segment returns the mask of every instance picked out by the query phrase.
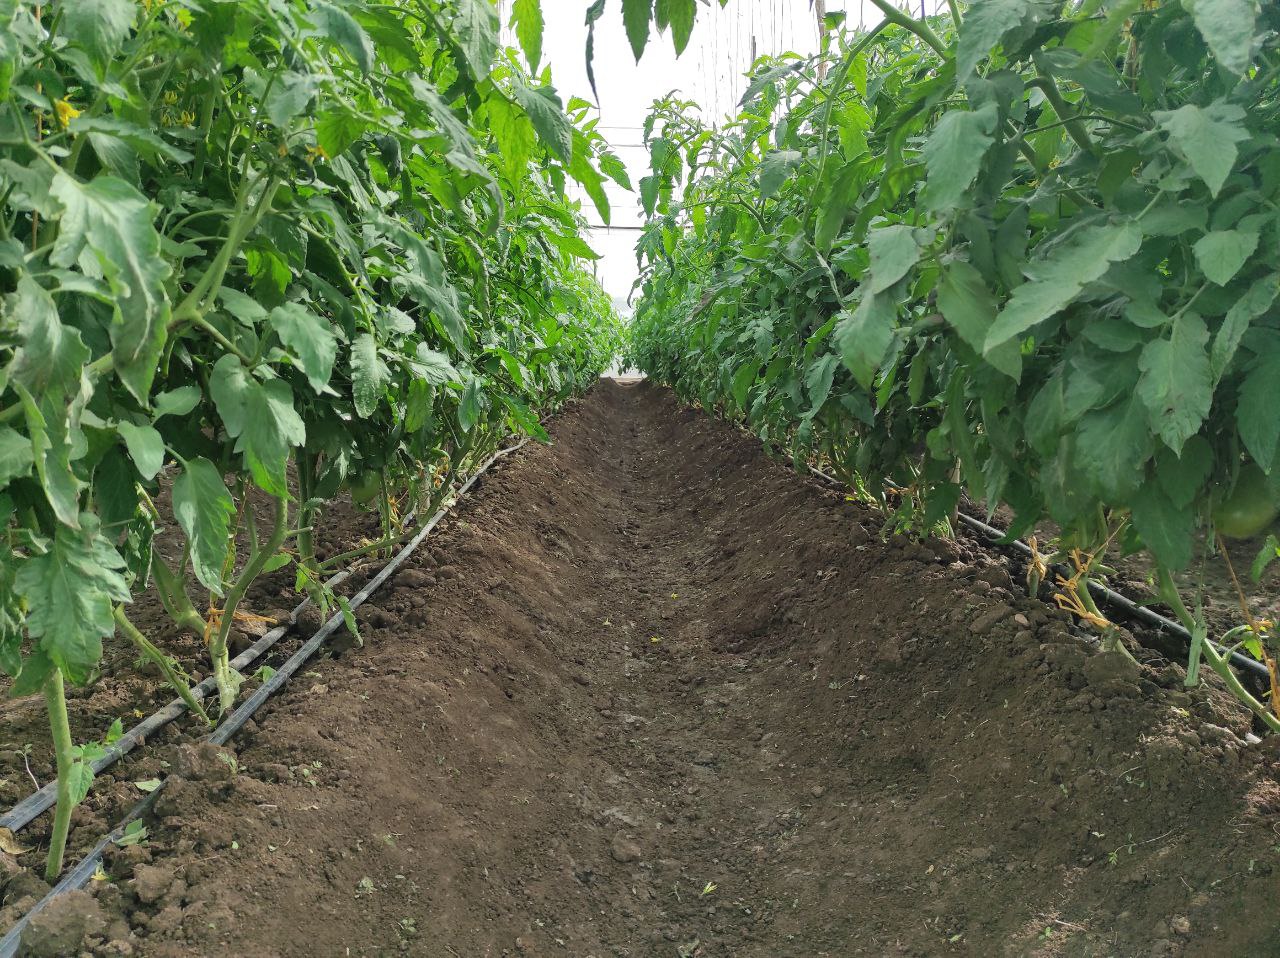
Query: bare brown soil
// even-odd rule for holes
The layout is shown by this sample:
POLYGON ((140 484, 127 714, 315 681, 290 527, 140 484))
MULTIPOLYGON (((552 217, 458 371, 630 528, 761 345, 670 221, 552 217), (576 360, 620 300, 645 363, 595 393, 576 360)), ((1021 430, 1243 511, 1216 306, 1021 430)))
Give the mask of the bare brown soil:
POLYGON ((867 509, 770 461, 750 438, 650 386, 603 383, 554 424, 552 446, 528 447, 479 484, 451 522, 359 613, 367 647, 310 666, 238 742, 237 769, 210 748, 178 744, 160 752, 174 773, 144 843, 111 851, 107 879, 49 911, 26 937, 27 953, 162 956, 667 956, 671 958, 819 958, 823 956, 1262 956, 1280 954, 1276 867, 1280 864, 1280 754, 1271 741, 1246 745, 1247 716, 1216 690, 1181 691, 1179 668, 1148 652, 1141 671, 1100 653, 1057 612, 1019 596, 1003 559, 966 542, 881 541, 867 509))

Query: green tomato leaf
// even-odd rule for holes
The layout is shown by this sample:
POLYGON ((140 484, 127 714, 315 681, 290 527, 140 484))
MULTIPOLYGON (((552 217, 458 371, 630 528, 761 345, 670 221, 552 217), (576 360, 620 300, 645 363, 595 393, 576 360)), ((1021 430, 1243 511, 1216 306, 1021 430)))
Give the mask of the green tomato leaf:
POLYGON ((137 517, 140 499, 138 484, 138 469, 126 453, 115 446, 104 453, 93 472, 94 504, 104 527, 111 532, 116 532, 137 517))
POLYGON ((1142 486, 1144 465, 1151 455, 1153 440, 1145 406, 1136 392, 1103 409, 1088 412, 1079 421, 1075 437, 1075 464, 1087 479, 1093 493, 1106 501, 1125 502, 1142 486))
POLYGON ((1169 450, 1162 450, 1158 453, 1154 472, 1158 483, 1173 504, 1180 508, 1189 506, 1210 477, 1214 463, 1214 454, 1211 444, 1202 436, 1197 435, 1190 438, 1184 445, 1179 455, 1169 450))
POLYGON ((1197 262, 1204 274, 1214 283, 1224 286, 1236 275, 1257 248, 1260 236, 1256 231, 1240 230, 1222 230, 1207 233, 1196 242, 1193 248, 1197 262))
POLYGON ((305 443, 305 426, 294 409, 292 394, 287 384, 277 378, 262 384, 245 370, 236 356, 227 353, 216 364, 210 380, 210 391, 229 436, 236 439, 234 450, 242 454, 251 476, 258 486, 273 496, 286 496, 285 466, 292 447, 305 443))
POLYGON ((1211 366, 1215 385, 1222 378, 1233 358, 1241 340, 1252 321, 1263 315, 1271 306, 1280 290, 1280 274, 1271 274, 1255 282, 1247 292, 1233 303, 1215 337, 1211 352, 1211 366))
POLYGON ((72 471, 72 445, 65 408, 53 393, 46 393, 38 402, 24 386, 15 383, 24 411, 36 469, 42 489, 59 522, 73 528, 79 528, 80 519, 79 506, 80 493, 87 486, 72 471))
POLYGON ((993 140, 993 132, 999 115, 995 103, 989 103, 975 111, 953 110, 944 114, 925 144, 923 150, 928 176, 924 196, 927 206, 935 212, 945 212, 960 205, 968 188, 973 181, 993 140))
POLYGON ((138 5, 132 0, 76 0, 61 6, 61 33, 68 39, 90 53, 98 65, 104 64, 117 54, 130 32, 138 5))
POLYGON ((656 0, 655 17, 660 24, 670 25, 675 51, 678 57, 687 46, 695 20, 697 7, 696 0, 656 0))
POLYGON ((85 184, 65 173, 58 173, 50 191, 64 209, 50 261, 59 267, 74 267, 86 251, 93 256, 112 290, 117 316, 110 329, 115 372, 134 397, 145 406, 166 337, 170 309, 165 284, 171 272, 169 259, 162 255, 160 237, 152 224, 155 208, 133 185, 113 177, 103 175, 85 184))
POLYGON ((519 43, 525 55, 532 74, 537 74, 541 60, 544 24, 540 0, 514 0, 511 21, 519 43))
POLYGON ((224 354, 217 362, 210 378, 209 389, 211 397, 229 435, 233 437, 240 435, 245 427, 245 396, 255 384, 236 355, 224 354))
POLYGON ((435 389, 427 379, 423 378, 410 380, 404 404, 403 425, 405 432, 411 434, 417 432, 433 419, 435 389))
POLYGON ((1265 473, 1270 473, 1276 464, 1277 451, 1280 446, 1280 417, 1277 413, 1277 385, 1280 381, 1280 338, 1273 335, 1260 342, 1266 344, 1251 366, 1239 390, 1237 405, 1237 421, 1241 439, 1249 454, 1265 473))
POLYGON ((223 595, 222 570, 227 551, 235 505, 217 468, 205 458, 198 457, 183 462, 183 471, 174 481, 172 499, 174 516, 190 543, 193 570, 198 580, 214 595, 223 595))
POLYGON ((31 440, 15 430, 6 426, 0 426, 0 489, 15 478, 24 478, 29 475, 35 458, 31 440))
POLYGON ((815 244, 821 252, 825 252, 829 250, 843 227, 845 218, 856 199, 854 187, 859 175, 859 162, 855 160, 846 164, 831 180, 830 188, 824 189, 822 199, 815 222, 815 244))
POLYGON ((1172 502, 1158 486, 1148 484, 1138 495, 1132 506, 1131 513, 1137 532, 1160 564, 1173 571, 1181 570, 1191 563, 1195 525, 1195 513, 1186 505, 1179 507, 1172 502))
POLYGON ((356 412, 362 419, 371 416, 381 401, 389 376, 388 368, 380 357, 376 340, 372 334, 366 332, 358 335, 352 343, 350 357, 350 372, 356 412))
POLYGON ((734 400, 739 407, 745 410, 751 387, 755 383, 759 367, 753 362, 748 362, 737 369, 732 379, 730 390, 734 400))
POLYGON ((374 46, 365 30, 350 14, 338 7, 323 0, 318 0, 310 14, 315 20, 319 32, 333 41, 350 56, 362 73, 367 74, 372 69, 375 53, 374 46))
POLYGON ((92 758, 81 756, 71 763, 68 775, 68 780, 71 792, 71 802, 76 805, 83 801, 89 793, 95 776, 91 764, 92 758))
POLYGON ((1276 559, 1280 558, 1280 539, 1274 534, 1269 534, 1259 552, 1251 564, 1250 575, 1254 583, 1259 582, 1264 572, 1276 559))
POLYGON ((988 55, 992 47, 1001 42, 1007 34, 1025 23, 1031 24, 1043 18, 1048 11, 1048 6, 1041 0, 974 0, 965 13, 960 32, 956 56, 956 80, 962 82, 971 75, 979 62, 988 55))
POLYGON ((500 161, 507 177, 516 182, 524 175, 537 143, 538 138, 529 116, 499 92, 495 92, 486 102, 490 126, 499 147, 500 161))
POLYGON ((62 324, 53 297, 28 275, 23 273, 18 280, 16 290, 5 297, 5 316, 17 317, 19 345, 7 370, 11 382, 21 385, 38 397, 50 393, 69 395, 78 389, 83 369, 90 357, 90 350, 84 343, 78 329, 62 324))
POLYGON ((252 297, 238 290, 224 286, 219 289, 218 298, 226 311, 245 327, 252 328, 258 323, 264 321, 268 315, 267 310, 252 297))
POLYGON ((1197 27, 1214 56, 1223 67, 1239 76, 1244 75, 1252 62, 1255 48, 1262 40, 1255 35, 1256 23, 1256 5, 1254 0, 1182 0, 1182 6, 1191 13, 1197 27))
POLYGON ((497 49, 500 23, 496 9, 490 0, 457 0, 452 26, 467 66, 475 79, 479 81, 488 76, 497 49))
MULTIPOLYGON (((991 326, 997 315, 996 301, 980 272, 968 262, 956 261, 947 267, 938 290, 938 307, 946 321, 955 328, 963 341, 981 355, 991 326)), ((1020 349, 1016 340, 1009 340, 987 354, 986 359, 995 367, 1016 380, 1020 378, 1022 365, 1020 349)))
POLYGON ((622 10, 625 31, 637 64, 640 60, 647 42, 653 10, 653 0, 622 0, 622 10))
POLYGON ((1170 140, 1216 197, 1230 173, 1238 156, 1236 144, 1249 138, 1249 133, 1242 124, 1246 114, 1242 106, 1218 100, 1205 107, 1187 104, 1174 111, 1156 111, 1153 116, 1159 126, 1169 134, 1170 140))
POLYGON ((806 373, 805 382, 811 402, 810 410, 805 414, 805 419, 811 419, 818 415, 830 395, 836 370, 839 364, 839 357, 832 352, 824 355, 811 365, 806 373))
POLYGON ((321 82, 319 77, 293 71, 285 71, 270 87, 263 105, 264 112, 269 120, 281 130, 287 130, 292 120, 305 111, 319 90, 321 82))
POLYGON ((329 109, 322 113, 316 121, 316 132, 317 144, 328 158, 336 157, 347 151, 366 131, 366 121, 360 117, 342 109, 329 109))
POLYGON ((194 385, 186 385, 159 394, 154 397, 152 405, 153 421, 167 415, 183 416, 192 411, 198 404, 202 395, 199 387, 194 385))
POLYGON ((149 425, 137 425, 127 421, 121 421, 117 426, 117 430, 124 440, 130 456, 140 475, 146 480, 154 479, 162 467, 165 459, 165 446, 159 432, 149 425))
POLYGON ((425 343, 420 343, 416 349, 417 371, 429 383, 437 386, 452 383, 461 383, 461 377, 445 354, 432 349, 425 343))
POLYGON ((573 135, 575 144, 568 167, 570 175, 581 184, 591 199, 604 225, 609 225, 611 217, 611 210, 604 179, 591 163, 589 146, 580 131, 575 130, 573 135))
POLYGON ((272 310, 269 317, 272 326, 298 366, 306 376, 313 390, 318 394, 323 392, 329 381, 337 354, 337 341, 327 320, 297 303, 287 303, 272 310))
POLYGON ((834 340, 844 364, 863 388, 870 388, 893 339, 896 307, 888 296, 866 292, 855 310, 843 313, 834 330, 834 340))
POLYGON ((1185 442, 1199 431, 1211 408, 1213 396, 1213 383, 1209 358, 1206 349, 1209 333, 1202 319, 1194 313, 1186 312, 1174 324, 1169 339, 1160 338, 1147 343, 1139 358, 1140 375, 1137 390, 1148 411, 1151 427, 1175 453, 1180 453, 1185 442))
POLYGON ((472 377, 464 388, 459 404, 458 415, 459 424, 464 432, 469 432, 479 421, 482 411, 482 395, 480 378, 472 377))
POLYGON ((562 102, 552 87, 544 86, 533 88, 518 80, 513 82, 512 91, 516 101, 527 115, 544 147, 556 158, 568 164, 571 156, 573 141, 573 127, 563 110, 562 102))
POLYGON ((583 239, 574 235, 563 235, 550 230, 542 234, 546 240, 561 251, 573 257, 590 260, 599 260, 601 255, 593 250, 583 239))
POLYGON ((279 497, 289 494, 285 473, 287 462, 293 448, 306 443, 305 425, 294 409, 292 392, 286 383, 276 378, 260 385, 248 394, 246 406, 246 428, 237 440, 235 450, 242 453, 256 484, 271 495, 279 497))
POLYGON ((794 150, 774 150, 766 154, 760 165, 760 198, 766 199, 774 195, 801 160, 801 154, 794 150))
POLYGON ((100 534, 98 518, 86 512, 79 517, 79 531, 60 525, 46 554, 32 556, 22 563, 15 578, 15 588, 28 604, 27 631, 47 656, 75 684, 84 684, 102 656, 102 638, 114 632, 113 604, 131 599, 122 571, 126 564, 109 540, 100 534))
POLYGON ((867 240, 870 258, 870 293, 881 293, 893 286, 916 264, 920 256, 920 247, 915 237, 915 231, 910 225, 896 224, 870 231, 867 240))
POLYGON ((988 355, 998 347, 1058 313, 1075 298, 1086 284, 1100 278, 1113 262, 1126 260, 1138 251, 1143 236, 1136 223, 1128 222, 1123 224, 1094 226, 1081 230, 1071 242, 1056 248, 1044 258, 1028 264, 1024 271, 1029 278, 1027 282, 1014 289, 1012 297, 997 317, 988 334, 984 349, 988 355))

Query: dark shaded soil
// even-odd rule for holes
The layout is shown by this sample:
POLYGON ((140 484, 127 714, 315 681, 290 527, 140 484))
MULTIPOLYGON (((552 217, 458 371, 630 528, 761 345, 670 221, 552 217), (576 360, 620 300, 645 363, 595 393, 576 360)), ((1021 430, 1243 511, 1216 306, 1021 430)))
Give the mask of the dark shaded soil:
POLYGON ((144 843, 111 852, 107 880, 51 911, 26 938, 31 953, 167 956, 506 956, 772 958, 867 955, 1258 956, 1277 954, 1280 792, 1274 743, 1244 744, 1247 716, 1215 689, 1182 692, 1177 667, 1156 659, 1141 671, 1101 654, 1058 613, 1018 596, 1004 561, 967 543, 879 541, 867 510, 767 459, 753 440, 649 387, 604 383, 554 425, 551 447, 527 447, 482 482, 443 531, 360 612, 367 646, 301 674, 238 745, 238 770, 209 748, 171 748, 172 779, 144 843))

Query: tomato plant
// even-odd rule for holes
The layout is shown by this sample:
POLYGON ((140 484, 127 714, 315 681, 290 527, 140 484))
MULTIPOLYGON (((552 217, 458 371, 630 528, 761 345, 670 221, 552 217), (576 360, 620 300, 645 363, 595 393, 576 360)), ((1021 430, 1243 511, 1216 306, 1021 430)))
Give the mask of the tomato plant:
MULTIPOLYGON (((1271 253, 1280 237, 1280 155, 1274 135, 1280 112, 1280 8, 1250 1, 978 0, 920 20, 875 0, 886 20, 868 31, 848 31, 836 16, 816 57, 785 56, 758 61, 738 116, 713 127, 676 97, 657 103, 645 129, 652 170, 638 185, 649 223, 639 247, 644 269, 630 348, 633 362, 686 397, 743 420, 769 444, 871 490, 908 490, 894 497, 899 521, 924 530, 947 520, 965 490, 977 501, 1013 509, 1015 536, 1051 519, 1078 567, 1059 598, 1119 649, 1114 628, 1091 602, 1087 584, 1107 546, 1147 550, 1164 578, 1213 552, 1215 521, 1224 533, 1266 525, 1280 495, 1280 277, 1271 253)), ((1274 712, 1240 689, 1239 695, 1275 730, 1274 712)))
MULTIPOLYGON (((581 260, 592 255, 566 185, 581 183, 607 221, 607 177, 626 185, 626 171, 595 130, 586 102, 563 103, 545 72, 531 72, 514 51, 499 49, 496 8, 488 0, 0 0, 0 511, 7 548, 0 554, 0 667, 13 677, 14 694, 45 693, 58 757, 59 794, 48 876, 59 872, 72 807, 92 778, 70 736, 63 685, 90 681, 102 655, 102 643, 118 631, 164 669, 169 679, 200 715, 177 664, 129 622, 128 604, 150 588, 181 627, 204 634, 225 713, 235 699, 240 678, 229 665, 227 638, 249 586, 265 571, 296 561, 300 586, 325 602, 311 531, 323 520, 325 504, 351 485, 359 497, 374 476, 388 533, 404 489, 428 508, 447 492, 448 481, 513 431, 542 435, 538 414, 586 387, 608 363, 619 342, 618 321, 581 260), (175 564, 150 548, 157 526, 180 530, 185 548, 175 564), (171 490, 171 510, 157 504, 162 486, 171 490)), ((528 62, 537 71, 542 19, 520 2, 518 34, 528 62)))

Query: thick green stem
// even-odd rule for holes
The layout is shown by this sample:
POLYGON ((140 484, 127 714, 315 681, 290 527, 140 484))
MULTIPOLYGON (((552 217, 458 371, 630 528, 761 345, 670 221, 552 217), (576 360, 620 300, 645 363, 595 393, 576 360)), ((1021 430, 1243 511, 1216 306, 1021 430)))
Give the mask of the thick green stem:
MULTIPOLYGON (((1130 661, 1138 664, 1136 659, 1120 639, 1119 628, 1109 623, 1102 631, 1101 644, 1103 652, 1118 652, 1130 661)), ((1083 575, 1076 586, 1076 591, 1084 608, 1092 615, 1103 621, 1107 621, 1098 608, 1091 594, 1088 575, 1083 575)))
MULTIPOLYGON (((1227 656, 1219 652, 1209 640, 1201 643, 1200 654, 1236 697, 1261 719, 1271 732, 1280 732, 1280 719, 1246 689, 1236 675, 1230 664, 1227 656)), ((1195 635, 1196 621, 1187 609, 1169 571, 1160 566, 1157 570, 1157 581, 1161 597, 1169 604, 1184 627, 1195 635)))
MULTIPOLYGON (((184 587, 181 574, 173 571, 159 554, 154 553, 152 568, 157 593, 166 612, 177 626, 182 630, 196 636, 203 636, 205 621, 196 610, 184 587)), ((185 555, 183 566, 185 570, 185 555)))
POLYGON ((246 177, 238 193, 235 210, 226 241, 218 253, 210 267, 179 305, 174 308, 171 323, 190 322, 203 318, 206 298, 215 295, 232 260, 243 242, 252 232, 271 206, 270 198, 275 186, 274 176, 267 178, 263 191, 253 209, 248 208, 250 195, 255 179, 246 177))
POLYGON ((288 497, 282 496, 276 500, 272 529, 269 538, 254 549, 246 565, 227 591, 219 627, 210 642, 210 656, 218 689, 220 710, 224 714, 230 711, 239 687, 233 677, 228 654, 228 640, 238 606, 250 586, 256 579, 269 559, 278 552, 283 544, 287 531, 288 497))
POLYGON ((385 470, 380 473, 380 486, 378 496, 378 504, 381 528, 385 539, 389 538, 394 534, 392 530, 393 525, 391 515, 391 498, 385 470))
POLYGON ((1095 153, 1097 149, 1090 135, 1078 118, 1074 110, 1068 105, 1051 76, 1041 73, 1041 75, 1029 81, 1028 85, 1040 89, 1048 100, 1074 142, 1085 152, 1095 153))
POLYGON ((213 724, 205 711, 201 702, 193 693, 188 682, 174 666, 173 660, 147 639, 128 618, 123 606, 115 607, 114 617, 118 627, 140 652, 145 657, 156 664, 160 669, 166 680, 186 705, 190 711, 207 724, 213 724))
POLYGON ((384 537, 374 542, 342 553, 329 558, 319 565, 319 571, 327 570, 348 560, 361 557, 393 546, 412 537, 417 532, 416 528, 397 534, 384 537))
POLYGON ((933 49, 943 60, 948 59, 948 52, 947 48, 927 24, 904 13, 887 0, 872 0, 873 4, 884 14, 886 21, 900 26, 916 35, 933 49))
POLYGON ((62 671, 55 667, 44 687, 56 759, 57 775, 57 801, 45 875, 47 882, 54 883, 62 870, 71 813, 76 803, 72 799, 71 773, 74 759, 62 671))
POLYGON ((321 507, 313 502, 317 456, 300 450, 295 457, 301 504, 299 523, 300 528, 297 534, 297 561, 304 574, 307 594, 323 618, 328 616, 328 604, 320 574, 321 566, 315 556, 314 530, 320 517, 321 507))

